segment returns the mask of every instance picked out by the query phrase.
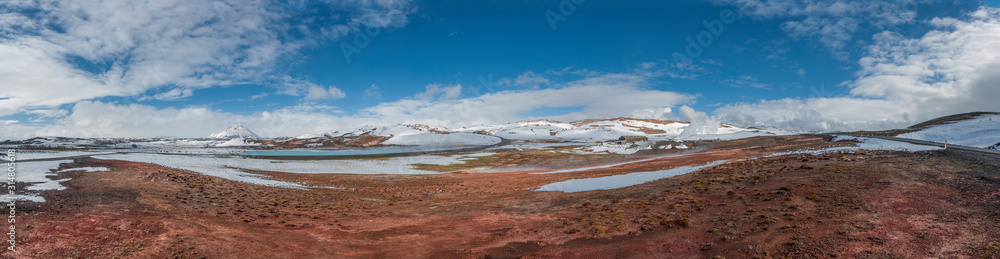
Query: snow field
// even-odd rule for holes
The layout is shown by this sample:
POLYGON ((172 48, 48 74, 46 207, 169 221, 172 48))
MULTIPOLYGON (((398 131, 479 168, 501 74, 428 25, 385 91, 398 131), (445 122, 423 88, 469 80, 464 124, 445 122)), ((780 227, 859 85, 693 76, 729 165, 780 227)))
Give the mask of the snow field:
MULTIPOLYGON (((7 192, 0 196, 0 201, 7 202, 14 200, 25 200, 37 202, 45 202, 44 198, 34 193, 24 191, 64 190, 66 187, 59 184, 70 179, 53 180, 48 177, 55 176, 57 172, 52 171, 58 169, 61 164, 74 162, 70 160, 42 161, 18 162, 22 158, 20 153, 17 153, 15 161, 15 182, 30 183, 24 190, 15 190, 16 193, 20 192, 21 194, 11 195, 7 192)), ((100 171, 106 171, 109 169, 102 167, 84 167, 67 169, 58 172, 81 170, 89 172, 100 171)))
POLYGON ((922 130, 914 132, 899 135, 898 137, 944 143, 946 141, 951 144, 983 148, 987 148, 994 145, 1000 144, 1000 115, 983 115, 972 119, 954 122, 948 124, 932 126, 922 130))

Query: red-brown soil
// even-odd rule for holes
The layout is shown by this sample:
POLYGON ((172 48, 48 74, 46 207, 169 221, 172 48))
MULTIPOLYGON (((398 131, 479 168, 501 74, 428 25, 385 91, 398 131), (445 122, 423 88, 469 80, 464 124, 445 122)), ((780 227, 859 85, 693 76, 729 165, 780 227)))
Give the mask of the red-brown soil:
POLYGON ((1000 177, 998 167, 945 151, 915 153, 875 151, 818 155, 794 155, 755 159, 767 154, 803 148, 843 145, 818 136, 789 136, 697 144, 697 154, 664 158, 604 169, 556 174, 530 174, 536 172, 674 155, 681 151, 649 151, 631 156, 599 156, 587 159, 569 155, 542 155, 537 151, 501 151, 488 163, 502 172, 484 173, 469 170, 431 175, 309 175, 274 172, 254 172, 274 178, 318 187, 302 190, 251 185, 154 165, 109 160, 79 159, 74 166, 107 166, 111 172, 65 172, 67 190, 43 192, 45 203, 20 202, 21 235, 18 251, 3 253, 4 257, 40 258, 91 257, 187 258, 509 258, 520 257, 547 258, 697 258, 706 257, 745 258, 829 258, 1000 257, 1000 177), (698 165, 722 159, 730 162, 694 173, 614 190, 571 193, 530 191, 536 187, 557 181, 666 169, 683 165, 698 165))

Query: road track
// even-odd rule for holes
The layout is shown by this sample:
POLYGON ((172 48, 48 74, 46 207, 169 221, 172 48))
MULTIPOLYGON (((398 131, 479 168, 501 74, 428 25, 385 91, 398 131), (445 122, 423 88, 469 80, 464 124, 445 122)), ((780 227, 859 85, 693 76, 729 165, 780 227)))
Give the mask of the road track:
POLYGON ((876 138, 909 143, 921 145, 927 145, 932 146, 945 147, 949 149, 955 149, 974 152, 990 154, 1000 156, 1000 150, 996 150, 981 148, 958 145, 951 144, 947 144, 947 146, 943 143, 913 139, 893 137, 882 136, 864 135, 850 135, 852 136, 859 137, 876 138))

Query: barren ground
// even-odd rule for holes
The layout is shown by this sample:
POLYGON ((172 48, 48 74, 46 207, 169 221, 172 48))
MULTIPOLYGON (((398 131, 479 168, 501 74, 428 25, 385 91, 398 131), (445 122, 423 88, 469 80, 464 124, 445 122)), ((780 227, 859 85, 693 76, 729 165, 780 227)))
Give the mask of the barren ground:
POLYGON ((818 155, 792 155, 755 159, 775 152, 842 145, 816 135, 755 138, 702 144, 691 155, 672 157, 681 151, 651 151, 629 156, 584 156, 538 151, 501 150, 497 155, 472 161, 466 166, 427 168, 447 173, 415 176, 387 175, 306 175, 275 172, 254 172, 281 180, 338 188, 287 189, 246 184, 154 165, 110 160, 78 159, 75 166, 106 166, 111 172, 61 172, 68 190, 43 192, 46 203, 19 202, 20 243, 16 252, 4 252, 3 257, 40 258, 116 257, 121 258, 512 258, 617 258, 787 258, 1000 258, 1000 159, 955 151, 909 152, 867 151, 818 155), (667 169, 684 165, 700 165, 722 159, 730 162, 694 173, 614 190, 571 193, 530 191, 535 187, 563 180, 667 169), (604 169, 556 174, 530 174, 534 172, 614 163, 656 157, 665 158, 604 169), (491 167, 500 172, 484 173, 471 168, 491 167))

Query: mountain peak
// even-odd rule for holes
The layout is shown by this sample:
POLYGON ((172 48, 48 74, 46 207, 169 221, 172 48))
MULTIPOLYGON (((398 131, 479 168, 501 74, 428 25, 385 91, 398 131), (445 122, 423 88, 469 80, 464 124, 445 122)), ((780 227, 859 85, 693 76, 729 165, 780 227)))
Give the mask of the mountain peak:
POLYGON ((210 135, 211 138, 234 138, 255 139, 260 138, 259 136, 247 128, 240 124, 234 124, 225 130, 214 134, 210 135))

